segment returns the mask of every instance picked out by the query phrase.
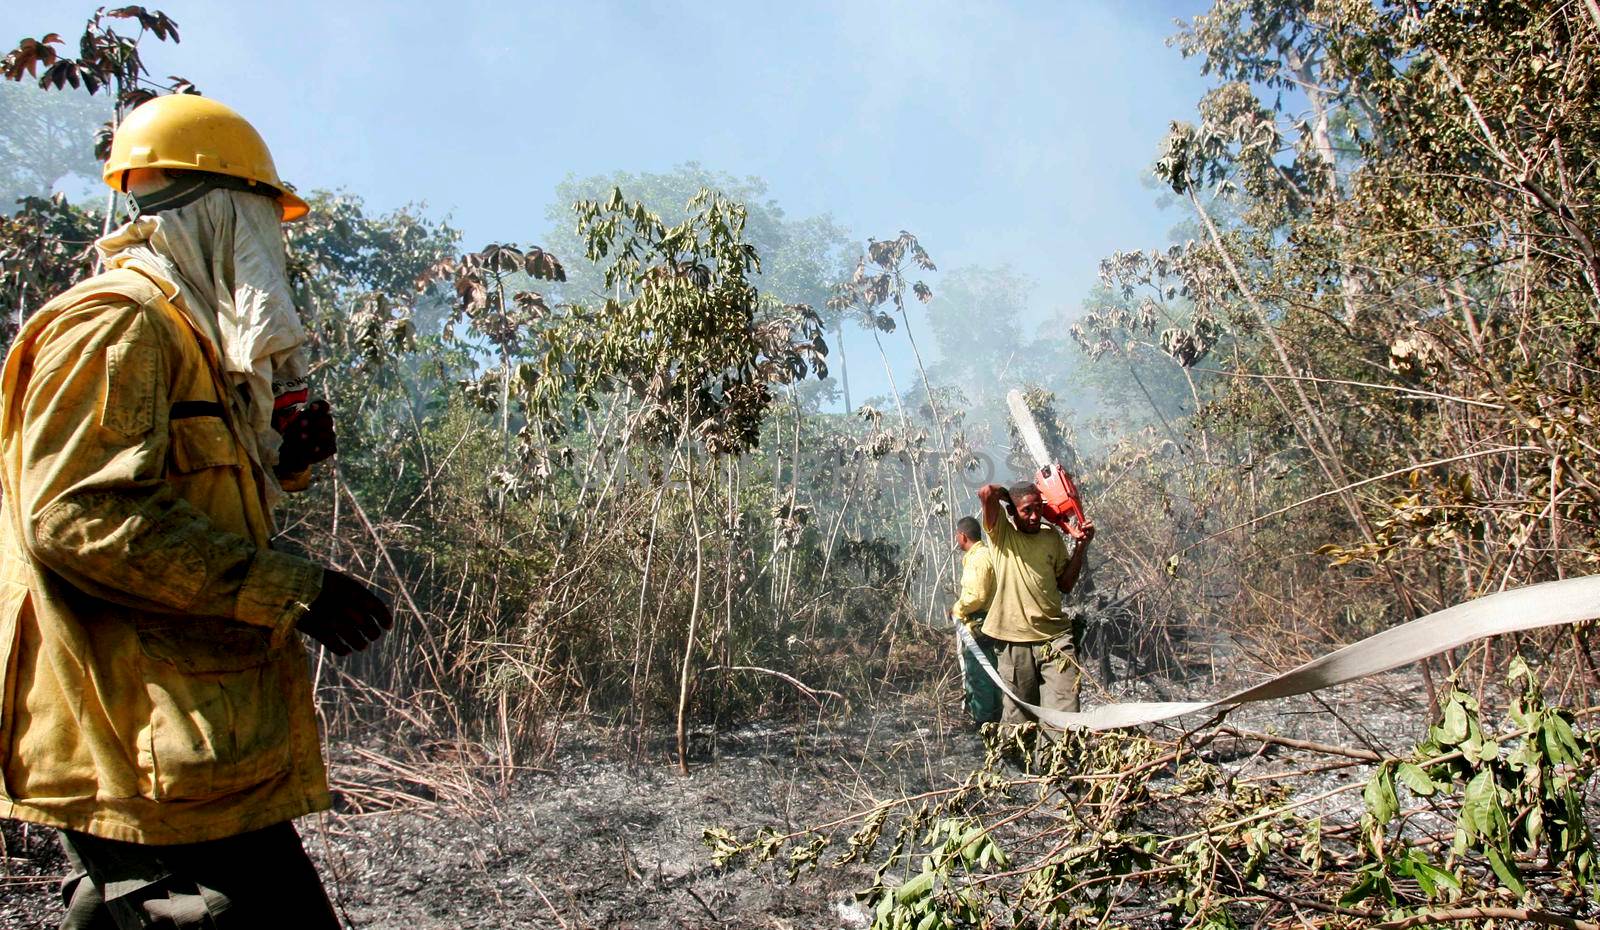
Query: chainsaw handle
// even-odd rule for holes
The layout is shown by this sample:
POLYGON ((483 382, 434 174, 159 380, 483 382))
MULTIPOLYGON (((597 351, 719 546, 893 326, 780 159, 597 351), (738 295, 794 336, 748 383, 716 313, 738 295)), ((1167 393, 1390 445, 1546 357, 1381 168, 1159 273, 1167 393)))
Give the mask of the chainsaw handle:
POLYGON ((1085 535, 1081 525, 1086 521, 1077 487, 1069 473, 1057 463, 1041 466, 1033 481, 1040 494, 1045 518, 1075 540, 1082 540, 1085 535))
MULTIPOLYGON (((1073 522, 1073 515, 1063 514, 1049 514, 1045 517, 1064 533, 1076 540, 1081 540, 1085 538, 1085 534, 1078 522, 1073 522)), ((1083 518, 1081 511, 1074 515, 1078 521, 1082 522, 1083 518)))

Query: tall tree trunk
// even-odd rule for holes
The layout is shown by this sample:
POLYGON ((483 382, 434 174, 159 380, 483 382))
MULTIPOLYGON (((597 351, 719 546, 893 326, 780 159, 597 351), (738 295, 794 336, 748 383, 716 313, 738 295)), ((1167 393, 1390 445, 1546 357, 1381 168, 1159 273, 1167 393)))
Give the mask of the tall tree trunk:
POLYGON ((835 322, 835 343, 838 349, 839 364, 844 404, 844 412, 849 415, 853 410, 849 384, 847 358, 845 352, 842 319, 835 322))
POLYGON ((695 543, 695 554, 693 593, 680 676, 680 690, 677 712, 677 742, 680 772, 687 775, 687 733, 686 720, 691 674, 703 585, 704 542, 696 493, 694 456, 691 450, 685 459, 691 522, 695 543))

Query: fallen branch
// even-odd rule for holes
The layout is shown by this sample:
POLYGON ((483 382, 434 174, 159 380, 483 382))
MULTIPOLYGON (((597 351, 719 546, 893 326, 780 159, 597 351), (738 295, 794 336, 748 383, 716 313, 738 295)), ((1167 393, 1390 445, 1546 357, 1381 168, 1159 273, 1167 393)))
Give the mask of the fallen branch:
POLYGON ((848 703, 848 699, 843 695, 833 690, 813 688, 788 674, 767 668, 751 666, 728 666, 718 665, 705 668, 707 672, 720 670, 757 672, 780 678, 792 685, 816 703, 821 704, 818 695, 829 697, 848 703))
POLYGON ((1485 920, 1496 919, 1521 921, 1568 930, 1600 930, 1599 924, 1549 912, 1515 908, 1493 907, 1471 907, 1434 911, 1376 924, 1374 930, 1396 930, 1454 922, 1471 921, 1475 923, 1485 920))
POLYGON ((1338 745, 1278 736, 1259 732, 1239 729, 1230 725, 1226 725, 1216 728, 1220 732, 1242 739, 1266 743, 1323 754, 1342 756, 1353 759, 1376 763, 1393 760, 1398 761, 1397 757, 1388 757, 1372 751, 1338 745))

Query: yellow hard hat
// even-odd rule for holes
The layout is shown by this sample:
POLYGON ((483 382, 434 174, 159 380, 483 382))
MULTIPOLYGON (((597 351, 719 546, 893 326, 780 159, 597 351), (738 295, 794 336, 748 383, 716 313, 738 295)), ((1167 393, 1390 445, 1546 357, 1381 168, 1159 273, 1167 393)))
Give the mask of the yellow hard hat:
POLYGON ((216 101, 193 94, 175 94, 156 97, 132 109, 116 130, 103 175, 107 184, 118 191, 126 191, 128 173, 138 169, 180 169, 227 175, 268 187, 279 204, 283 221, 294 221, 309 212, 306 202, 288 190, 279 178, 271 155, 258 132, 236 111, 216 101))

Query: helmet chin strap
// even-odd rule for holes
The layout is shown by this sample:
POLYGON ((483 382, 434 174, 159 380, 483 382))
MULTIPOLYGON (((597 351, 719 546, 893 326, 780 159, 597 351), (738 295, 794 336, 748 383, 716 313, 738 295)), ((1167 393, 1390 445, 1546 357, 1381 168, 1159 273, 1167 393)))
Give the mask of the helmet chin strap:
POLYGON ((130 191, 131 213, 134 219, 180 208, 194 202, 213 190, 222 189, 239 191, 274 198, 279 194, 266 185, 231 176, 201 172, 183 172, 173 171, 169 173, 172 183, 154 190, 130 191))

